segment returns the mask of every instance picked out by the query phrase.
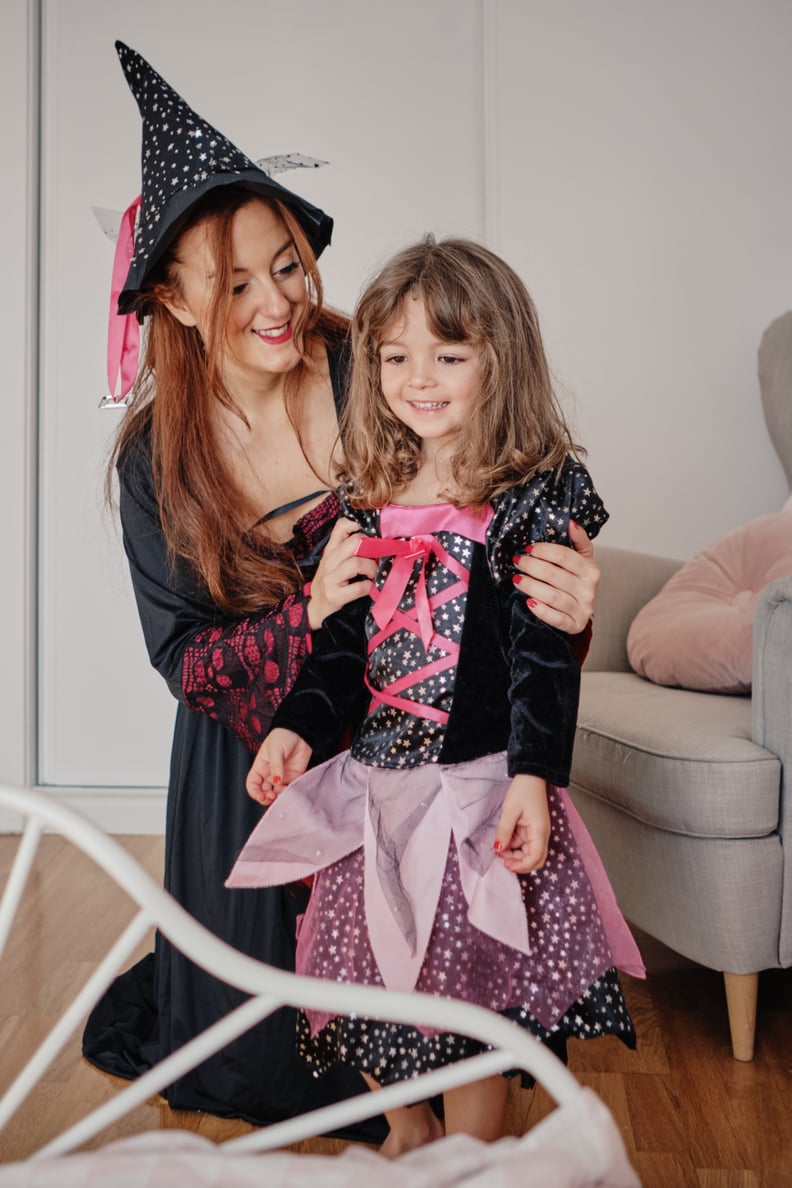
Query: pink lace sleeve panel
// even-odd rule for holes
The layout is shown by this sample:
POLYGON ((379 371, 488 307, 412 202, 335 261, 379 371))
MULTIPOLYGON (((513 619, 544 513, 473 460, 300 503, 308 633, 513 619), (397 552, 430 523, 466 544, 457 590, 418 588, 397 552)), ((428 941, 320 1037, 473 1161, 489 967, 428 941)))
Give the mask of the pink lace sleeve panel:
POLYGON ((226 726, 254 752, 269 728, 273 714, 291 687, 310 648, 310 630, 307 619, 307 598, 295 593, 265 615, 248 618, 229 627, 210 627, 198 633, 184 651, 182 677, 183 698, 188 707, 204 713, 226 726))

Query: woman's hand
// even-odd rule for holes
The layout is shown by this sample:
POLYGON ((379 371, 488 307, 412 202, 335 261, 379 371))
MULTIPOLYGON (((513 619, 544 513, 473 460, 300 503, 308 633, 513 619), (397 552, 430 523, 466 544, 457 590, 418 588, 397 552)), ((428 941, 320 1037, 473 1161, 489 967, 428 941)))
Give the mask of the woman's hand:
POLYGON ((275 728, 267 735, 258 752, 246 779, 246 790, 251 798, 264 805, 272 804, 288 784, 306 771, 313 749, 298 734, 282 728, 275 728))
POLYGON ((308 605, 308 620, 312 630, 318 630, 327 616, 352 601, 369 594, 376 569, 376 561, 357 557, 355 551, 360 535, 358 527, 352 520, 341 517, 334 526, 311 584, 311 594, 308 605))
POLYGON ((515 584, 527 598, 529 607, 537 618, 572 635, 580 634, 592 619, 595 597, 600 578, 600 571, 594 558, 593 545, 583 529, 570 519, 569 534, 573 548, 548 542, 538 542, 529 547, 530 551, 514 558, 519 573, 515 575, 515 584))
POLYGON ((494 847, 507 870, 520 874, 526 874, 543 866, 546 860, 550 836, 550 822, 545 781, 539 777, 528 775, 517 775, 513 779, 507 792, 495 836, 494 847))

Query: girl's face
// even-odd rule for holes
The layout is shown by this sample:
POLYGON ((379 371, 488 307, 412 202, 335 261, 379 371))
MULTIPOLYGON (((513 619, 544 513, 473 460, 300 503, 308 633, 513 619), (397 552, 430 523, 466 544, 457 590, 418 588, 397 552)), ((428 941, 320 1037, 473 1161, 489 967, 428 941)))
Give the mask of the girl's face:
POLYGON ((469 420, 480 391, 482 366, 479 348, 469 343, 449 343, 436 338, 428 324, 423 300, 419 297, 406 297, 400 318, 387 329, 380 347, 380 365, 381 387, 386 403, 395 416, 423 439, 424 455, 429 456, 454 445, 459 434, 469 420))
MULTIPOLYGON (((236 211, 231 225, 233 298, 227 325, 223 361, 227 381, 233 390, 235 384, 250 386, 265 377, 290 371, 300 360, 294 341, 293 325, 306 302, 305 278, 293 240, 277 213, 264 202, 253 201, 236 211)), ((168 307, 183 325, 196 326, 205 340, 213 288, 214 264, 206 224, 199 224, 185 232, 179 245, 177 267, 182 294, 168 307)))

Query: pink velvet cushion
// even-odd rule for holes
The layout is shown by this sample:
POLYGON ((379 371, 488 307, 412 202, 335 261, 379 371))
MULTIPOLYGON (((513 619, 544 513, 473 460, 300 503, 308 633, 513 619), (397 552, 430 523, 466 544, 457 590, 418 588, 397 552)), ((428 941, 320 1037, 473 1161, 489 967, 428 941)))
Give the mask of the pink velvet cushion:
POLYGON ((636 672, 654 683, 704 691, 726 693, 749 693, 752 680, 752 631, 754 615, 762 589, 775 578, 792 575, 792 509, 782 511, 750 521, 709 546, 686 563, 634 618, 627 640, 628 659, 636 672))

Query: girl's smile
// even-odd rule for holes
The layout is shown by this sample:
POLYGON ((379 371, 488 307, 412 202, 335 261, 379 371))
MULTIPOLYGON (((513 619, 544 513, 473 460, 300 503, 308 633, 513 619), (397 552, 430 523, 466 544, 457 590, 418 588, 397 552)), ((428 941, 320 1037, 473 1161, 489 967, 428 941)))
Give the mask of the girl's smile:
POLYGON ((423 298, 407 298, 403 306, 403 316, 386 330, 380 349, 380 379, 383 396, 392 413, 423 439, 425 454, 434 454, 452 444, 471 417, 480 392, 481 362, 479 348, 470 342, 448 343, 437 338, 428 324, 423 298))

